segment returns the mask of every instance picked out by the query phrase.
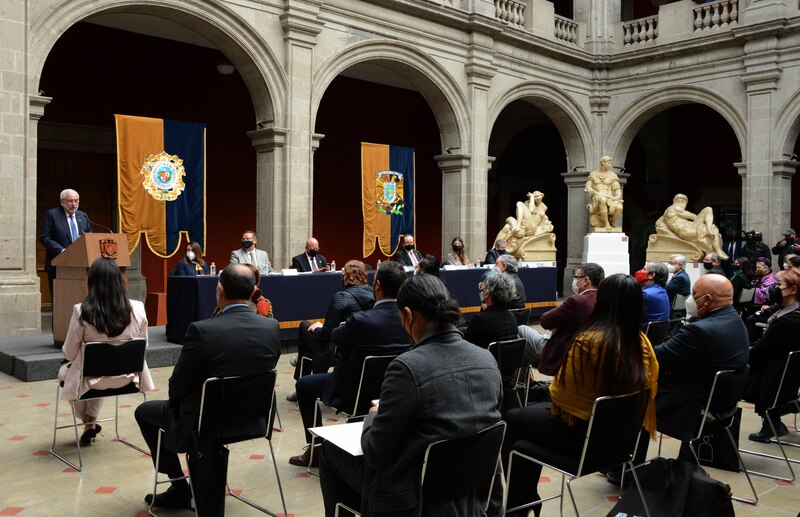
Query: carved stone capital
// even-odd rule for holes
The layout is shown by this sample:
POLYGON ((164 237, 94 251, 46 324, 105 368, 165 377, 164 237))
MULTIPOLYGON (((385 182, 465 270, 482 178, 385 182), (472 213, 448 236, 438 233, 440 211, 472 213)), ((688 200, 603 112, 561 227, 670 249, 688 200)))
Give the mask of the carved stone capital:
POLYGON ((43 117, 45 108, 52 100, 52 97, 41 96, 37 95, 31 95, 29 98, 30 109, 29 116, 31 120, 39 121, 43 117))
POLYGON ((441 155, 438 155, 434 157, 443 174, 454 173, 460 173, 467 169, 470 165, 472 156, 469 154, 445 154, 441 155))
POLYGON ((259 129, 247 133, 248 137, 250 137, 253 147, 259 152, 268 152, 284 146, 286 142, 287 129, 270 127, 271 128, 259 129))

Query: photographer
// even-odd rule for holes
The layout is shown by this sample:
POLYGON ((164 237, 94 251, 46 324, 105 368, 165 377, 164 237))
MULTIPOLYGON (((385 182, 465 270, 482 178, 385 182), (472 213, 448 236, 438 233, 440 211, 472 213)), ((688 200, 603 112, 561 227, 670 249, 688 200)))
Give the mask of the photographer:
POLYGON ((759 257, 770 257, 771 255, 770 248, 762 242, 763 237, 762 233, 751 230, 745 233, 744 236, 745 243, 742 255, 746 256, 754 265, 759 257))
POLYGON ((796 254, 800 253, 800 243, 797 242, 795 230, 790 228, 784 232, 784 238, 775 245, 772 249, 772 253, 778 256, 778 261, 775 263, 782 266, 786 255, 791 253, 796 254))

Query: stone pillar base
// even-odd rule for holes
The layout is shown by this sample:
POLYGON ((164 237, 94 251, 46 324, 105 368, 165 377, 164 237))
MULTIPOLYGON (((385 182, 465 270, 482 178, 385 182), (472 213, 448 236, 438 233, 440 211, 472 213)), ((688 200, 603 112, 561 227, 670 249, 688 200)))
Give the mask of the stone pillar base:
POLYGON ((28 275, 23 273, 12 277, 0 277, 0 336, 15 336, 41 333, 41 317, 40 312, 41 296, 39 290, 39 281, 37 277, 28 275))
POLYGON ((585 235, 584 240, 584 249, 582 257, 582 263, 593 262, 602 266, 605 272, 606 277, 617 273, 630 274, 629 257, 629 253, 628 248, 629 244, 627 235, 623 233, 590 233, 585 235))

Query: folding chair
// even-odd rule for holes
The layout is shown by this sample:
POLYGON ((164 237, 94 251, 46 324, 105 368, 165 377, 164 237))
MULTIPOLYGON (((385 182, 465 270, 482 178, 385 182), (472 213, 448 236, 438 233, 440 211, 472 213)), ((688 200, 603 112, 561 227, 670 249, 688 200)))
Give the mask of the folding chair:
MULTIPOLYGON (((441 440, 430 443, 426 448, 423 458, 420 482, 421 494, 420 509, 424 508, 426 500, 444 501, 456 499, 478 489, 482 499, 485 492, 484 509, 488 506, 496 473, 500 465, 502 444, 507 423, 500 421, 475 434, 465 437, 441 440)), ((357 511, 341 503, 336 504, 335 517, 338 517, 340 509, 344 509, 354 515, 361 515, 357 511)))
POLYGON ((528 325, 529 320, 531 312, 531 308, 519 308, 515 309, 508 309, 515 317, 517 321, 517 325, 528 325))
MULTIPOLYGON (((800 363, 800 351, 793 351, 788 354, 773 404, 767 411, 767 415, 771 413, 782 416, 794 412, 795 427, 797 431, 797 414, 800 410, 800 363)), ((800 460, 789 458, 786 453, 784 446, 800 447, 800 445, 783 441, 779 436, 772 420, 766 418, 774 437, 769 443, 776 443, 779 447, 781 456, 743 449, 738 449, 742 452, 760 457, 781 460, 786 463, 791 477, 782 477, 755 471, 747 471, 751 474, 792 483, 796 477, 791 463, 800 464, 800 460)))
MULTIPOLYGON (((81 377, 96 377, 113 376, 140 373, 144 367, 146 344, 146 339, 135 339, 124 343, 116 344, 89 342, 83 345, 83 362, 81 377)), ((73 424, 58 425, 60 395, 63 388, 63 382, 59 382, 57 389, 55 409, 53 441, 49 453, 77 471, 82 471, 82 463, 81 446, 78 431, 79 424, 75 415, 75 400, 70 405, 72 412, 73 424), (77 466, 55 451, 57 430, 73 427, 79 462, 77 466)), ((117 440, 130 447, 144 453, 149 452, 120 437, 118 429, 118 396, 123 395, 141 393, 146 402, 146 394, 133 381, 127 385, 119 388, 100 390, 90 390, 79 397, 78 401, 84 401, 102 398, 115 397, 115 416, 97 420, 96 423, 115 421, 115 433, 117 440)))
POLYGON ((565 481, 575 513, 579 515, 571 486, 573 480, 586 475, 623 464, 629 468, 632 474, 647 516, 650 515, 635 468, 632 461, 640 436, 646 408, 649 401, 649 390, 624 395, 599 397, 593 405, 582 449, 579 456, 567 455, 554 451, 545 444, 540 444, 527 440, 521 440, 515 443, 509 458, 506 473, 506 485, 510 487, 514 458, 531 461, 562 473, 562 485, 560 494, 506 509, 507 512, 515 512, 557 498, 561 499, 560 509, 563 516, 563 497, 565 481))
POLYGON ((523 360, 526 343, 524 338, 510 340, 493 342, 488 344, 488 349, 495 359, 500 370, 506 392, 513 391, 516 397, 519 406, 527 405, 529 390, 529 382, 526 381, 530 376, 533 368, 529 365, 523 365, 523 360), (516 388, 520 386, 525 388, 525 394, 524 405, 516 388), (524 373, 525 383, 522 385, 520 380, 524 373))
MULTIPOLYGON (((744 471, 753 495, 753 499, 731 497, 735 500, 754 505, 758 503, 758 497, 735 440, 730 430, 734 423, 738 401, 742 398, 749 373, 750 366, 746 366, 738 370, 718 371, 715 376, 709 396, 700 418, 700 423, 694 437, 687 443, 698 465, 700 465, 700 460, 694 444, 705 436, 718 430, 724 429, 733 448, 736 452, 740 468, 744 471)), ((659 440, 659 455, 661 446, 661 440, 659 440)))
POLYGON ((659 321, 654 321, 648 322, 645 332, 646 335, 654 347, 660 344, 666 340, 670 333, 671 324, 671 320, 661 320, 659 321))
MULTIPOLYGON (((266 373, 250 376, 213 377, 208 379, 203 383, 198 421, 198 436, 206 441, 216 442, 225 447, 231 444, 251 440, 265 438, 268 442, 280 495, 284 515, 288 515, 282 486, 271 440, 276 409, 273 396, 277 372, 273 370, 266 373)), ((226 482, 226 486, 230 495, 260 511, 274 517, 278 517, 278 514, 230 490, 226 482)), ((155 465, 159 465, 163 430, 159 433, 155 465)), ((154 495, 159 484, 170 482, 176 479, 159 480, 156 468, 153 491, 154 495)), ((150 513, 154 516, 151 503, 150 513)), ((185 476, 177 479, 185 479, 190 477, 185 476)))

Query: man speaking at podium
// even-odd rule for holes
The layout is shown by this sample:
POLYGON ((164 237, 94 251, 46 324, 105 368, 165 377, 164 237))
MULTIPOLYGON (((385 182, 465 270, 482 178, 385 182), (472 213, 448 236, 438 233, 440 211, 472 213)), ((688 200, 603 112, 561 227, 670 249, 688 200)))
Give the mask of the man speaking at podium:
POLYGON ((60 195, 61 208, 52 208, 46 212, 39 239, 46 251, 45 264, 45 270, 48 275, 48 283, 52 300, 54 299, 53 288, 53 281, 56 275, 56 269, 50 262, 83 234, 92 231, 87 214, 78 210, 79 202, 79 193, 72 189, 64 189, 60 195))

